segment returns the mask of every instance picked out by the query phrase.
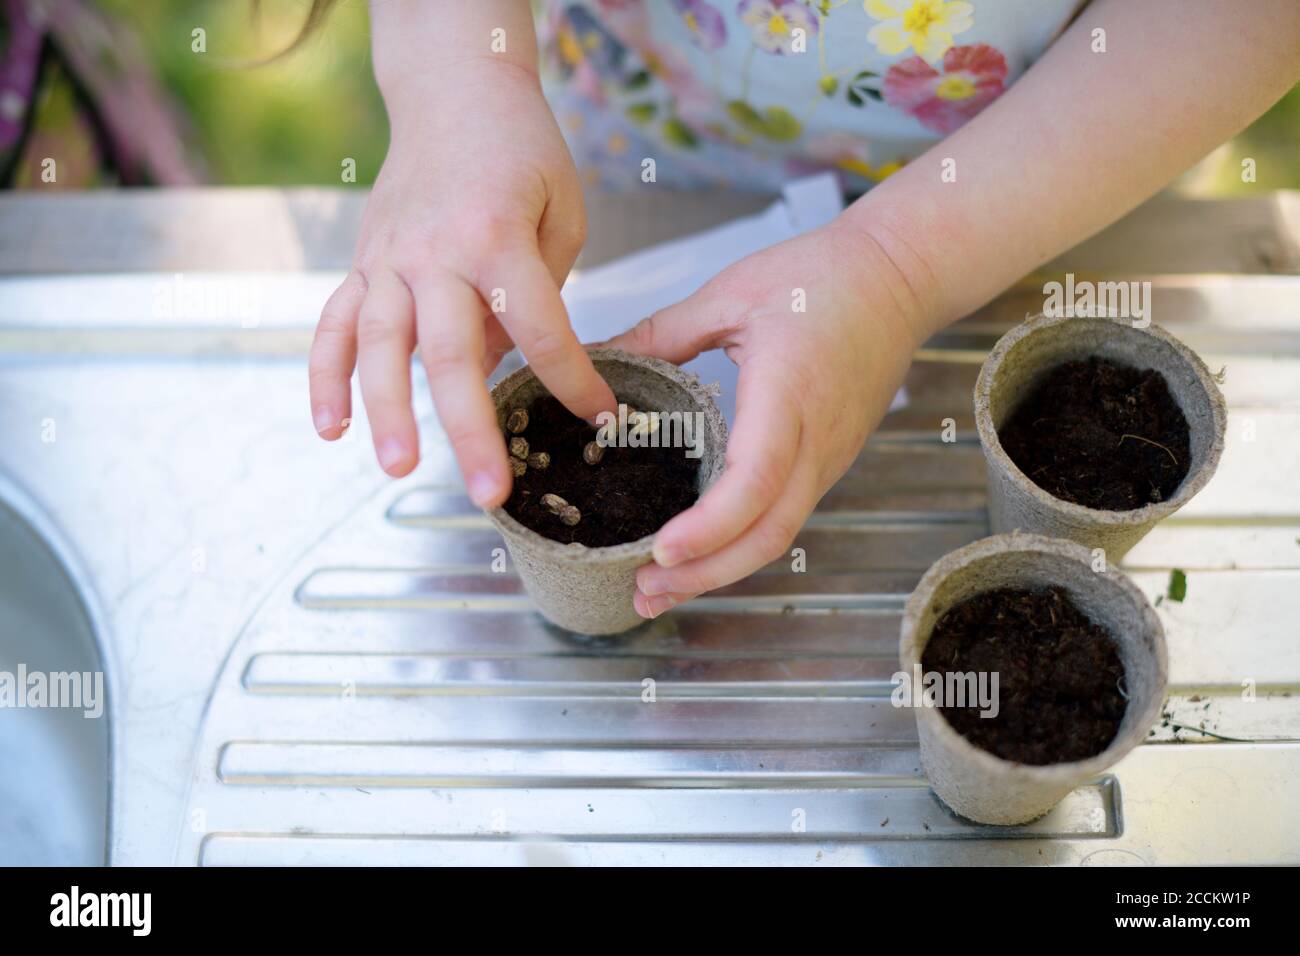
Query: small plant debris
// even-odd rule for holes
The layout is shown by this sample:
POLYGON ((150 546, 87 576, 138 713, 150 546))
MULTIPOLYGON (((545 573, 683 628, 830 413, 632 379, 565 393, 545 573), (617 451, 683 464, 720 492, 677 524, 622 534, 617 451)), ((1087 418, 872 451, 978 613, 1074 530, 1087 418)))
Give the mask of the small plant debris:
POLYGON ((1187 592, 1187 578, 1185 572, 1180 569, 1173 569, 1171 572, 1166 594, 1167 598, 1171 601, 1180 603, 1185 600, 1187 592))

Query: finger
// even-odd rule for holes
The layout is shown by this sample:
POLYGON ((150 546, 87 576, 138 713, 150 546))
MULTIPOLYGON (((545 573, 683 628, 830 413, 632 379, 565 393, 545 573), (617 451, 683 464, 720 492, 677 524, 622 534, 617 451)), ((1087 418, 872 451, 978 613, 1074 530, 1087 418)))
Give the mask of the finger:
POLYGON ((728 444, 726 466, 720 478, 705 492, 694 506, 669 520, 654 537, 654 559, 659 565, 670 567, 714 551, 737 538, 760 515, 772 507, 787 483, 802 433, 795 402, 783 386, 783 371, 774 363, 752 361, 742 366, 737 386, 737 423, 728 444))
POLYGON ((362 396, 370 423, 376 455, 383 470, 395 478, 411 472, 418 460, 418 438, 411 406, 410 365, 415 339, 414 305, 410 291, 397 273, 383 272, 370 277, 368 290, 359 314, 357 331, 358 369, 362 396))
POLYGON ((356 341, 358 314, 366 293, 366 281, 360 273, 353 269, 325 303, 314 336, 309 356, 309 390, 314 426, 322 438, 331 441, 341 437, 351 418, 351 377, 356 361, 356 341))
POLYGON ((693 595, 720 588, 739 580, 784 555, 822 494, 813 466, 802 466, 795 471, 776 505, 734 541, 716 552, 673 568, 664 568, 654 563, 640 568, 637 577, 638 590, 651 601, 662 595, 693 595))
POLYGON ((605 347, 621 349, 635 354, 659 358, 675 364, 682 364, 694 358, 703 351, 718 347, 722 339, 732 327, 729 318, 717 312, 699 296, 693 296, 649 316, 627 331, 600 344, 605 347))
POLYGON ((439 419, 453 449, 471 499, 480 507, 489 508, 502 504, 509 495, 511 484, 504 443, 484 380, 484 303, 474 288, 454 274, 446 273, 412 282, 416 303, 419 349, 439 419))
POLYGON ((486 315, 484 322, 484 344, 483 375, 485 379, 494 372, 504 356, 514 348, 514 344, 496 316, 485 309, 486 315))
POLYGON ((496 315, 538 377, 551 393, 574 414, 586 420, 594 420, 600 412, 616 412, 616 403, 611 389, 598 373, 573 331, 557 287, 533 241, 530 247, 516 247, 508 258, 501 258, 486 272, 488 289, 478 289, 491 302, 494 290, 505 291, 505 308, 496 315))
POLYGON ((695 593, 669 593, 652 596, 648 596, 637 590, 634 595, 634 608, 641 617, 652 619, 672 608, 680 605, 699 595, 695 593))

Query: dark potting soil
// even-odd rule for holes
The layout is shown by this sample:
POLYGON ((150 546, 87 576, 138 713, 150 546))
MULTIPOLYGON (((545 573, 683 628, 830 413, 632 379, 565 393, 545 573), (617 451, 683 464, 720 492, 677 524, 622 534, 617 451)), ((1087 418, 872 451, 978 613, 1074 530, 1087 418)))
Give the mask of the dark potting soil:
POLYGON ((547 469, 530 468, 515 480, 504 510, 522 524, 544 536, 563 543, 575 542, 591 547, 602 547, 635 541, 659 530, 670 518, 692 505, 698 497, 696 485, 700 460, 687 457, 682 447, 606 447, 598 464, 590 465, 583 458, 584 447, 596 437, 597 430, 572 414, 556 399, 548 395, 539 397, 527 410, 530 422, 520 436, 527 440, 530 453, 545 452, 552 458, 547 469), (539 502, 544 494, 555 494, 579 510, 581 517, 575 526, 568 526, 539 502))
POLYGON ((1026 764, 1041 765, 1085 759, 1103 751, 1115 737, 1127 707, 1122 688, 1124 671, 1114 640, 1105 629, 1091 622, 1070 600, 1062 588, 1000 589, 979 594, 952 608, 938 620, 921 658, 923 672, 997 674, 999 710, 995 717, 980 717, 980 706, 939 708, 950 724, 971 743, 1002 758, 1026 764))
POLYGON ((1095 509, 1122 511, 1135 509, 1172 497, 1190 469, 1190 428, 1161 373, 1094 357, 1057 366, 1021 403, 999 430, 999 440, 1010 459, 1038 486, 1058 498, 1095 509))

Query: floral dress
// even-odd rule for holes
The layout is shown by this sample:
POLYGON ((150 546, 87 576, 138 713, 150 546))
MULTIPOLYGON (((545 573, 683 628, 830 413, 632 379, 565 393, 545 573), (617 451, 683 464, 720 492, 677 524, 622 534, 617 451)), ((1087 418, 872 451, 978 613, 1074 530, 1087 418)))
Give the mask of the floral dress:
POLYGON ((850 193, 864 191, 970 119, 1002 93, 1062 31, 1087 0, 588 0, 545 0, 539 27, 546 89, 585 180, 612 188, 632 188, 649 178, 681 186, 721 186, 773 191, 795 176, 828 169, 838 171, 850 193))

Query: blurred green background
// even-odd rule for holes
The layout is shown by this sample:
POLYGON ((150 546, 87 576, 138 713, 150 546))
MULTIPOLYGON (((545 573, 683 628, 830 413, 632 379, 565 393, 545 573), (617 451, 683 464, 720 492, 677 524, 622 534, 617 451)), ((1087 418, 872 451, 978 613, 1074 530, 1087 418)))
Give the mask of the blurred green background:
MULTIPOLYGON (((341 158, 356 159, 358 184, 369 184, 377 174, 387 143, 386 115, 371 76, 368 22, 365 0, 341 0, 324 25, 289 55, 265 65, 247 66, 286 48, 298 34, 311 4, 306 0, 98 0, 101 7, 134 26, 168 91, 180 103, 192 127, 190 135, 210 181, 235 185, 339 185, 341 158), (191 31, 198 25, 207 31, 207 53, 199 55, 191 51, 191 31)), ((1172 187, 1180 193, 1205 196, 1246 195, 1277 188, 1300 188, 1300 90, 1298 86, 1256 123, 1207 158, 1172 187), (1257 181, 1242 182, 1241 159, 1255 159, 1257 181)))

